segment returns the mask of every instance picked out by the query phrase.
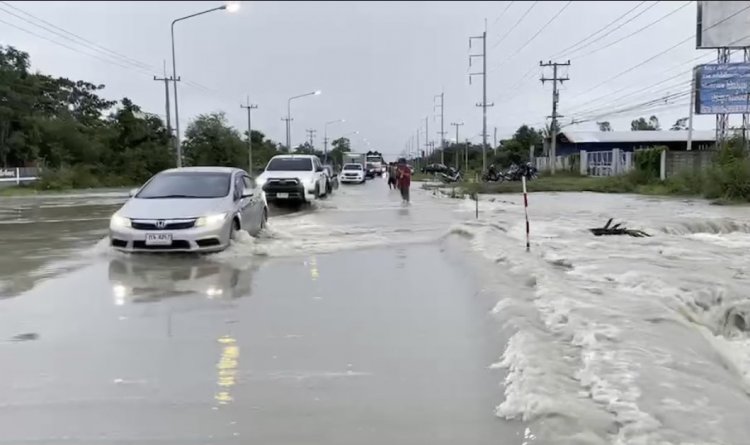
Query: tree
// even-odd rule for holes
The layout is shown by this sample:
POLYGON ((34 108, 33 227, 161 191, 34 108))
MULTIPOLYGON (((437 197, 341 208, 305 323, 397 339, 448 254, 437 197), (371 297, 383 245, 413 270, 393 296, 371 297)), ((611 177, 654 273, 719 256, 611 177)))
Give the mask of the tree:
POLYGON ((631 121, 631 131, 652 131, 661 130, 658 118, 652 114, 647 121, 643 116, 635 120, 631 121))
POLYGON ((602 122, 598 122, 596 123, 599 129, 599 131, 604 132, 609 132, 613 131, 609 121, 603 121, 602 122))
POLYGON ((528 151, 529 147, 533 145, 537 149, 541 149, 543 142, 543 135, 541 130, 537 130, 524 124, 516 130, 512 138, 528 151))
POLYGON ((671 131, 686 130, 688 129, 687 124, 688 119, 689 118, 686 117, 678 119, 676 121, 670 129, 671 131))
MULTIPOLYGON (((126 97, 119 102, 103 97, 104 85, 89 82, 29 72, 30 58, 28 54, 12 47, 0 45, 0 167, 43 166, 41 181, 37 183, 42 188, 115 186, 139 184, 155 173, 174 165, 174 154, 170 146, 170 136, 160 118, 143 110, 126 97)), ((239 132, 228 125, 222 112, 200 116, 189 125, 184 145, 187 165, 218 165, 247 167, 247 144, 241 140, 239 132)), ((252 136, 255 165, 264 164, 279 151, 278 144, 265 138, 261 132, 253 131, 252 136)))
POLYGON ((237 167, 244 168, 247 161, 247 145, 242 140, 237 130, 228 125, 224 112, 199 115, 196 119, 189 124, 185 133, 185 140, 183 144, 183 149, 186 165, 203 166, 209 165, 218 166, 237 167))
POLYGON ((329 153, 329 157, 335 165, 343 165, 343 154, 351 151, 350 146, 350 141, 348 138, 342 137, 341 138, 335 139, 332 143, 332 148, 329 153))

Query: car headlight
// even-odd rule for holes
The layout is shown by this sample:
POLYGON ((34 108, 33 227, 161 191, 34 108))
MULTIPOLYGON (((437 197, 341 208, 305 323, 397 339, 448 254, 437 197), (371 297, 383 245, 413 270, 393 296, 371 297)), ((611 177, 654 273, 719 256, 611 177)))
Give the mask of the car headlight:
POLYGON ((211 226, 215 226, 221 224, 225 219, 228 213, 222 213, 218 214, 207 215, 200 217, 196 220, 195 226, 198 227, 211 226))
POLYGON ((128 218, 123 217, 115 213, 111 218, 110 225, 111 227, 120 228, 130 228, 131 226, 131 220, 128 218))

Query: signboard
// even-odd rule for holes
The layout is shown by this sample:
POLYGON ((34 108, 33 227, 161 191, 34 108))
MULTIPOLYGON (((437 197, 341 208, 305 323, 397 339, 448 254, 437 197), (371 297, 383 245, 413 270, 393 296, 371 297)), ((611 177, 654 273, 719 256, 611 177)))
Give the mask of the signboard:
POLYGON ((721 48, 739 48, 750 47, 750 36, 747 31, 750 27, 750 1, 697 1, 697 8, 696 48, 702 49, 721 48))
POLYGON ((697 68, 696 79, 697 92, 695 105, 697 114, 741 114, 750 112, 750 63, 729 63, 727 64, 710 64, 702 65, 697 68))

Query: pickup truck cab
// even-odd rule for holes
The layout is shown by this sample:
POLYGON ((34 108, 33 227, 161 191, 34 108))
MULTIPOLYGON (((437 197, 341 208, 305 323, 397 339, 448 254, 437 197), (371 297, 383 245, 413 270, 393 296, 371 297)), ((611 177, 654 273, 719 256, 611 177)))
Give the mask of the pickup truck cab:
POLYGON ((308 203, 327 195, 327 177, 323 167, 318 157, 313 155, 299 155, 291 154, 274 156, 267 165, 263 173, 257 177, 256 182, 263 191, 267 202, 293 201, 308 203))

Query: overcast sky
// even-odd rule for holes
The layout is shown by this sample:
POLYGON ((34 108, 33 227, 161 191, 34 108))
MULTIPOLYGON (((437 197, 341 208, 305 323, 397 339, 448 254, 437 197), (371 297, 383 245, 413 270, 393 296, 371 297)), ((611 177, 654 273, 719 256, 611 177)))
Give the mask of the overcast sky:
MULTIPOLYGON (((329 136, 333 138, 358 130, 360 135, 350 136, 356 148, 363 148, 362 137, 384 153, 399 154, 429 115, 429 140, 439 141, 440 120, 433 108, 435 95, 445 92, 445 128, 448 139, 456 136, 449 122, 465 122, 459 138, 481 141, 481 77, 468 82, 468 37, 481 35, 487 18, 488 101, 496 104, 487 112, 490 142, 497 126, 498 138, 507 137, 522 123, 540 126, 551 111, 551 83, 541 85, 539 60, 571 61, 571 67, 560 72, 570 77, 560 91, 561 122, 569 123, 571 116, 610 121, 615 130, 628 130, 631 119, 656 113, 665 129, 688 112, 687 98, 678 98, 659 104, 662 109, 644 110, 638 104, 689 89, 691 60, 704 55, 707 62, 714 52, 695 49, 696 3, 683 1, 639 2, 242 2, 239 12, 218 11, 176 24, 177 73, 183 80, 179 86, 181 132, 192 118, 201 113, 224 110, 231 123, 244 131, 247 115, 240 107, 247 95, 260 107, 253 112, 253 127, 283 143, 287 98, 319 89, 323 94, 293 101, 292 144, 302 143, 309 127, 318 130, 315 146, 322 147, 323 123, 343 117, 348 122, 329 126, 329 136), (622 15, 619 29, 595 35, 570 51, 564 51, 622 15), (632 106, 633 110, 623 114, 606 115, 632 106)), ((107 85, 103 94, 110 98, 129 97, 148 112, 165 115, 163 83, 152 81, 153 75, 162 75, 163 60, 171 60, 169 25, 173 19, 223 4, 219 2, 23 2, 0 3, 0 43, 30 52, 33 70, 107 85), (14 13, 39 24, 10 5, 150 67, 144 71, 126 63, 124 67, 87 55, 96 53, 9 14, 14 13)), ((714 116, 698 116, 694 125, 700 129, 714 129, 714 116)), ((596 129, 594 121, 565 129, 596 129)), ((471 52, 481 52, 480 40, 474 41, 471 52)), ((481 59, 476 58, 472 70, 481 69, 481 59)))

